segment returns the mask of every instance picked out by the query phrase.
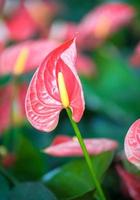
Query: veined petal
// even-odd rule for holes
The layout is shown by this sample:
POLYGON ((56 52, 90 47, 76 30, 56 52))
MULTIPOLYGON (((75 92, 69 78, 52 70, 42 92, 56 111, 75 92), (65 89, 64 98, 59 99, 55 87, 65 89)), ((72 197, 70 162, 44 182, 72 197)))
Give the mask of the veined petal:
POLYGON ((76 53, 75 40, 70 40, 54 50, 46 57, 37 70, 33 77, 28 90, 25 103, 26 111, 27 116, 32 125, 36 128, 42 131, 46 131, 48 132, 53 130, 56 126, 58 122, 59 116, 60 111, 64 108, 61 100, 59 88, 58 78, 58 74, 60 71, 63 75, 67 93, 70 104, 69 106, 72 111, 72 115, 73 119, 77 122, 81 119, 84 109, 84 101, 82 89, 80 81, 76 71, 75 65, 76 53))
POLYGON ((63 69, 64 77, 68 77, 64 79, 66 80, 66 86, 68 90, 70 105, 70 107, 72 111, 72 117, 74 121, 79 122, 83 114, 85 108, 85 104, 84 99, 83 92, 80 80, 77 73, 75 66, 76 58, 76 50, 75 39, 74 41, 68 49, 62 53, 61 57, 64 62, 69 68, 70 70, 68 70, 66 72, 65 68, 63 69), (72 73, 70 73, 70 71, 71 70, 72 73), (70 83, 72 84, 69 84, 70 83))
POLYGON ((140 119, 139 119, 133 123, 129 129, 126 135, 124 145, 125 152, 128 160, 139 168, 140 168, 140 119))
POLYGON ((33 126, 38 129, 42 131, 46 131, 49 132, 54 129, 57 125, 59 117, 59 114, 62 108, 60 103, 56 102, 49 94, 47 90, 43 87, 43 82, 41 82, 42 84, 40 84, 40 89, 38 83, 38 82, 40 79, 37 80, 38 70, 34 75, 27 92, 25 103, 26 113, 28 119, 33 126), (37 91, 39 91, 39 96, 37 92, 37 91), (41 92, 41 96, 40 94, 41 92))
MULTIPOLYGON (((72 156, 82 156, 83 154, 82 150, 78 141, 76 138, 71 138, 71 140, 70 141, 70 137, 66 137, 64 136, 60 138, 59 138, 60 136, 57 136, 52 143, 53 144, 43 151, 53 156, 63 157, 72 156), (59 140, 59 142, 54 142, 57 141, 57 137, 59 140), (61 142, 60 140, 61 139, 61 142)), ((84 139, 84 142, 88 151, 90 155, 96 155, 106 151, 111 151, 117 148, 118 145, 116 141, 108 139, 102 138, 100 139, 84 139)))

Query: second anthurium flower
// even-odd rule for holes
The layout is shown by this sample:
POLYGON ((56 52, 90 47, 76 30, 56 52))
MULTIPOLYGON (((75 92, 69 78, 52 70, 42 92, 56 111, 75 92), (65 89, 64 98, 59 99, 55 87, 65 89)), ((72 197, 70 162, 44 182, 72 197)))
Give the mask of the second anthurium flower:
POLYGON ((79 122, 83 114, 85 106, 82 88, 75 66, 76 58, 76 49, 75 38, 65 43, 54 50, 46 57, 37 70, 34 75, 29 86, 27 93, 25 104, 26 112, 28 119, 33 126, 39 130, 44 131, 50 132, 57 126, 59 118, 60 111, 64 108, 70 108, 72 112, 72 117, 75 122, 79 122))

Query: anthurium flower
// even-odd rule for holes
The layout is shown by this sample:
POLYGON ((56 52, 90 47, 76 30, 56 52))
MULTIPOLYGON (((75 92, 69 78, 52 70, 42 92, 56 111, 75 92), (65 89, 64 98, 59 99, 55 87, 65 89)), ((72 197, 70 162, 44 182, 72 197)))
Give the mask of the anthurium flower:
POLYGON ((21 44, 14 45, 3 50, 0 55, 0 75, 10 74, 10 73, 14 74, 15 69, 15 65, 17 62, 18 58, 20 55, 21 54, 25 61, 24 64, 22 71, 22 73, 25 73, 30 71, 36 68, 50 51, 56 47, 57 47, 59 43, 55 41, 42 39, 43 40, 38 40, 34 41, 32 40, 20 43, 21 44))
POLYGON ((130 63, 135 67, 140 67, 140 42, 139 42, 135 49, 133 54, 130 58, 130 63))
MULTIPOLYGON (((52 143, 52 145, 48 147, 44 150, 44 152, 53 156, 63 157, 74 156, 82 156, 83 154, 82 150, 78 141, 75 137, 73 138, 65 136, 56 136, 56 137, 52 143)), ((84 142, 88 151, 89 154, 92 155, 96 155, 102 153, 106 151, 111 151, 117 148, 118 145, 116 141, 109 139, 102 138, 100 139, 84 139, 84 142)))
POLYGON ((124 143, 125 154, 126 154, 128 160, 139 168, 140 168, 140 119, 139 119, 133 123, 129 129, 126 135, 124 143))
POLYGON ((37 70, 34 75, 32 79, 27 92, 25 104, 27 117, 31 124, 36 128, 42 131, 46 131, 48 132, 53 130, 57 126, 59 118, 60 111, 64 108, 70 108, 72 112, 72 117, 75 122, 79 122, 83 114, 84 108, 84 102, 83 93, 80 81, 75 67, 76 53, 75 39, 67 42, 60 46, 54 50, 46 57, 37 70))
POLYGON ((128 190, 126 192, 127 196, 129 193, 129 197, 130 197, 134 200, 139 200, 140 194, 140 177, 130 173, 125 170, 120 166, 118 165, 116 168, 118 173, 120 177, 123 182, 123 188, 121 189, 124 189, 124 187, 128 190))
POLYGON ((117 31, 118 30, 122 27, 128 24, 134 16, 135 12, 133 7, 127 4, 121 3, 116 3, 106 3, 99 6, 93 10, 90 11, 83 19, 79 25, 79 32, 82 33, 81 37, 79 38, 83 44, 84 46, 86 41, 88 44, 89 45, 93 47, 93 42, 98 43, 96 42, 100 42, 100 40, 104 40, 107 37, 113 32, 117 31))
POLYGON ((9 32, 9 35, 10 39, 15 40, 24 40, 29 38, 35 34, 37 30, 37 26, 35 22, 31 16, 26 8, 22 4, 22 6, 20 5, 19 7, 15 9, 9 18, 5 20, 6 25, 9 32))

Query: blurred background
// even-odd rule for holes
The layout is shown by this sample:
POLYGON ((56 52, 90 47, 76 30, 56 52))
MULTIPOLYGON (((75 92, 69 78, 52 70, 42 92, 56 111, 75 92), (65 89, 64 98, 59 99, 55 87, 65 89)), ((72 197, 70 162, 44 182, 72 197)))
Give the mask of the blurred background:
POLYGON ((83 86, 86 108, 84 115, 79 124, 80 129, 84 138, 111 138, 119 141, 119 152, 123 151, 124 138, 129 127, 134 121, 140 117, 140 32, 140 4, 139 0, 122 0, 118 1, 100 0, 41 0, 18 1, 12 0, 0 0, 0 161, 2 166, 20 181, 37 180, 49 170, 67 161, 66 159, 51 158, 40 151, 50 145, 53 139, 56 135, 61 134, 73 136, 74 134, 67 117, 65 111, 61 112, 58 127, 51 133, 42 133, 34 129, 27 120, 25 112, 24 103, 26 92, 30 81, 33 74, 45 56, 52 50, 67 40, 76 36, 78 54, 76 66, 83 86), (24 50, 27 53, 24 65, 20 69, 18 62, 19 58, 24 50))

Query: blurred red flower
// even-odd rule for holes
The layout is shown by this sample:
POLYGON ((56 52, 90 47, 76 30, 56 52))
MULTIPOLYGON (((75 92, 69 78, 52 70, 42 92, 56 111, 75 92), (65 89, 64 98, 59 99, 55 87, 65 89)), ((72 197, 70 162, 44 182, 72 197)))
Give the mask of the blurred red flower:
POLYGON ((12 90, 12 86, 10 85, 5 87, 0 87, 0 98, 1 96, 0 101, 0 117, 1 115, 0 119, 1 117, 0 124, 0 133, 2 133, 2 131, 8 127, 10 123, 10 119, 11 105, 10 107, 11 102, 12 90))
POLYGON ((43 40, 38 40, 34 41, 32 40, 24 42, 21 43, 7 48, 2 51, 0 55, 0 75, 11 74, 9 73, 14 73, 14 70, 15 64, 19 55, 22 50, 22 49, 27 48, 28 52, 27 60, 24 68, 23 73, 29 72, 30 71, 36 68, 50 51, 58 46, 59 43, 55 41, 51 40, 47 40, 41 39, 43 40))
POLYGON ((130 197, 134 200, 139 200, 140 198, 140 177, 137 176, 128 172, 122 168, 122 167, 118 165, 116 168, 118 173, 120 177, 123 182, 123 186, 124 184, 123 188, 122 188, 123 190, 125 185, 125 187, 127 190, 127 195, 128 193, 130 197))
POLYGON ((57 126, 59 118, 60 111, 64 108, 70 107, 72 111, 72 117, 74 121, 79 122, 83 114, 84 108, 84 100, 82 88, 75 66, 76 56, 76 51, 75 40, 70 40, 57 48, 50 53, 44 60, 39 67, 35 73, 32 79, 28 89, 25 104, 27 117, 31 124, 36 128, 42 131, 46 131, 48 132, 53 130, 57 126))
POLYGON ((140 67, 140 44, 139 42, 135 49, 133 54, 130 58, 130 62, 133 66, 138 67, 140 67))
POLYGON ((16 156, 14 154, 8 153, 2 160, 2 165, 6 168, 12 167, 15 163, 16 161, 16 156))
POLYGON ((96 66, 93 60, 89 57, 83 54, 79 54, 77 57, 76 66, 77 70, 80 75, 88 76, 92 76, 96 74, 96 66))
POLYGON ((35 22, 31 16, 26 8, 22 5, 15 9, 9 18, 5 20, 6 25, 9 31, 9 36, 11 40, 24 40, 29 38, 34 35, 37 31, 37 26, 35 22))
MULTIPOLYGON (((25 48, 27 48, 28 52, 26 63, 22 73, 26 73, 36 69, 40 64, 42 60, 46 57, 47 54, 59 45, 59 44, 60 43, 55 40, 49 40, 41 39, 35 41, 31 40, 24 42, 19 43, 21 44, 14 45, 3 50, 0 54, 0 76, 3 75, 10 74, 14 74, 14 67, 18 57, 21 51, 25 48)), ((82 54, 79 54, 77 58, 76 66, 79 74, 86 75, 84 76, 89 76, 95 74, 95 65, 91 59, 89 57, 82 54)))
POLYGON ((0 114, 1 118, 0 129, 0 133, 1 133, 10 126, 14 124, 21 123, 25 118, 25 108, 24 104, 25 100, 25 96, 27 91, 27 84, 25 83, 21 84, 19 84, 16 88, 16 93, 15 95, 15 90, 13 87, 13 85, 8 85, 0 88, 0 97, 1 95, 0 104, 0 114))
POLYGON ((95 46, 110 35, 111 33, 115 32, 121 28, 122 27, 128 24, 134 16, 135 12, 133 7, 127 4, 121 3, 108 3, 101 5, 96 8, 87 14, 83 19, 79 25, 79 27, 78 29, 81 35, 82 36, 78 39, 82 46, 85 46, 85 42, 89 47, 93 47, 95 46))
MULTIPOLYGON (((82 156, 83 154, 82 150, 78 141, 78 139, 65 136, 59 135, 61 136, 56 136, 56 137, 53 141, 51 145, 45 149, 44 148, 44 152, 53 156, 63 157, 74 156, 82 156)), ((118 145, 116 141, 109 139, 101 138, 99 139, 84 139, 84 142, 88 151, 90 155, 96 155, 102 153, 106 151, 111 151, 117 148, 118 145)))

